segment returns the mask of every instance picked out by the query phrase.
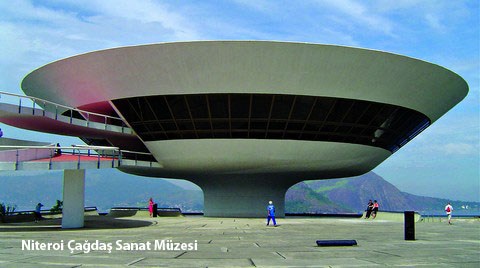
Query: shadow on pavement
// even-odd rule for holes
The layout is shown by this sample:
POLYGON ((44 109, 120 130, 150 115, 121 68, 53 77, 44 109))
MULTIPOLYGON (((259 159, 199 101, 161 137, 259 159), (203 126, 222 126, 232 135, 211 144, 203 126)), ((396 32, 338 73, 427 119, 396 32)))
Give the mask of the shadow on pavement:
POLYGON ((105 216, 85 216, 85 225, 83 228, 75 229, 61 229, 61 219, 46 219, 42 220, 37 223, 33 222, 9 223, 0 223, 0 232, 31 232, 52 231, 56 230, 61 231, 77 231, 97 229, 111 229, 134 228, 145 227, 158 224, 156 221, 134 220, 126 218, 116 218, 105 216))

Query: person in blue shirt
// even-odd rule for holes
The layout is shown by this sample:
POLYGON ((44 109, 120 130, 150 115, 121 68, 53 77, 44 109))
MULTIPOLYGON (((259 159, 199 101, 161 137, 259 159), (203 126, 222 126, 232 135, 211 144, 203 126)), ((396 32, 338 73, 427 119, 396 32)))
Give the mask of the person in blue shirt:
POLYGON ((269 225, 271 218, 273 221, 273 223, 275 227, 277 226, 275 218, 275 208, 272 201, 269 201, 269 205, 267 207, 267 226, 269 225))
POLYGON ((41 212, 41 207, 43 207, 43 204, 39 203, 38 203, 36 207, 34 212, 34 216, 35 222, 37 222, 42 219, 41 212))

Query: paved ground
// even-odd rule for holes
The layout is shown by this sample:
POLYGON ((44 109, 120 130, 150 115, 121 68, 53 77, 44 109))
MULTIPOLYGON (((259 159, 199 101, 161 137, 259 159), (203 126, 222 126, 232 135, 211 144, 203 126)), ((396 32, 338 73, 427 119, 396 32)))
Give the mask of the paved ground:
POLYGON ((480 220, 456 220, 452 226, 443 222, 421 222, 416 224, 416 241, 404 241, 403 223, 378 219, 374 220, 339 218, 290 218, 278 220, 280 227, 266 227, 263 219, 206 218, 197 216, 172 218, 132 218, 114 219, 102 216, 95 216, 86 218, 86 228, 75 230, 61 230, 58 220, 47 220, 37 223, 0 224, 0 267, 113 267, 117 266, 198 267, 229 267, 233 266, 250 267, 369 267, 373 266, 448 267, 480 267, 480 220), (352 239, 357 240, 358 246, 340 247, 317 247, 315 241, 321 239, 352 239), (22 240, 63 245, 63 250, 37 250, 22 248, 22 240), (155 248, 155 240, 159 245, 163 240, 166 244, 177 243, 191 243, 191 249, 171 251, 155 248), (120 251, 115 243, 120 240, 130 246, 146 246, 147 242, 151 243, 150 248, 128 251, 124 243, 120 251), (95 250, 89 252, 85 245, 93 245, 92 247, 111 244, 112 252, 95 250), (68 243, 82 247, 72 253, 68 247, 68 243), (197 250, 193 249, 197 240, 197 250))

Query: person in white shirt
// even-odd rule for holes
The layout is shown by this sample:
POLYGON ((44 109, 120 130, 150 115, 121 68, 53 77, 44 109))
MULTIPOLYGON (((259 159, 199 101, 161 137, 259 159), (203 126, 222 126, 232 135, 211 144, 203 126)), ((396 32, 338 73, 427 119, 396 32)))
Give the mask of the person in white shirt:
POLYGON ((451 224, 451 217, 453 209, 453 208, 450 203, 450 202, 446 205, 445 209, 447 216, 448 220, 448 224, 451 224))

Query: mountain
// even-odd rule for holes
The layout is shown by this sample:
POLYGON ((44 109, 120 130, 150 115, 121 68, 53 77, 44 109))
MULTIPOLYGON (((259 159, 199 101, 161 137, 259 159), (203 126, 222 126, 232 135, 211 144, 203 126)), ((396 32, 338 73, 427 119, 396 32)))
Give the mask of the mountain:
MULTIPOLYGON (((152 197, 159 207, 177 207, 185 211, 201 211, 203 207, 203 193, 199 190, 186 189, 167 180, 135 176, 121 172, 115 169, 107 169, 103 170, 86 170, 85 183, 85 206, 96 206, 101 211, 108 211, 111 207, 120 206, 129 206, 148 207, 148 198, 152 197)), ((62 200, 62 193, 63 173, 59 171, 33 171, 31 172, 0 172, 0 203, 16 205, 18 210, 33 210, 38 202, 42 202, 46 208, 52 207, 57 199, 62 200)))
MULTIPOLYGON (((324 180, 304 181, 293 186, 287 191, 285 204, 287 213, 360 213, 364 210, 369 199, 376 200, 380 203, 380 210, 393 211, 413 210, 425 214, 444 214, 443 209, 447 202, 451 202, 455 209, 455 214, 479 214, 479 203, 457 201, 412 195, 401 191, 378 175, 372 172, 360 176, 349 178, 324 180)), ((186 181, 149 178, 127 174, 114 169, 87 170, 85 186, 85 206, 96 206, 101 211, 106 211, 115 206, 130 206, 147 207, 147 201, 151 196, 159 207, 177 207, 186 212, 198 212, 203 210, 203 192, 195 185, 186 181)), ((0 203, 17 206, 17 210, 33 210, 37 202, 42 202, 46 208, 52 207, 57 199, 62 200, 62 185, 63 173, 59 171, 50 171, 8 172, 0 172, 0 203)))
POLYGON ((86 204, 92 204, 100 207, 104 210, 114 206, 131 206, 148 207, 148 198, 152 197, 157 204, 159 208, 166 207, 177 207, 182 209, 182 211, 199 211, 203 209, 203 193, 198 190, 187 190, 164 179, 150 178, 135 176, 112 169, 108 169, 103 172, 89 172, 86 177, 86 204))
MULTIPOLYGON (((315 193, 324 197, 332 203, 340 205, 348 209, 339 212, 350 212, 352 211, 360 213, 364 211, 367 205, 369 199, 378 201, 381 210, 388 211, 401 211, 410 210, 417 211, 423 214, 444 214, 443 208, 449 201, 456 209, 456 213, 475 214, 479 214, 480 203, 476 202, 468 202, 458 201, 429 197, 419 196, 403 192, 373 172, 369 172, 361 176, 348 178, 338 179, 306 181, 295 185, 288 191, 304 191, 304 195, 311 195, 310 189, 315 193), (310 190, 304 190, 306 185, 310 190)), ((335 213, 339 211, 336 207, 328 207, 322 212, 327 213, 335 213)), ((289 207, 286 201, 287 208, 285 210, 295 212, 293 207, 289 207)), ((307 207, 303 207, 304 212, 312 212, 307 207)))
POLYGON ((41 202, 51 208, 55 203, 57 199, 62 200, 62 181, 61 173, 58 171, 53 171, 48 173, 42 174, 38 172, 27 171, 25 172, 0 172, 0 203, 4 203, 6 205, 15 205, 18 210, 33 210, 38 202, 41 202))

